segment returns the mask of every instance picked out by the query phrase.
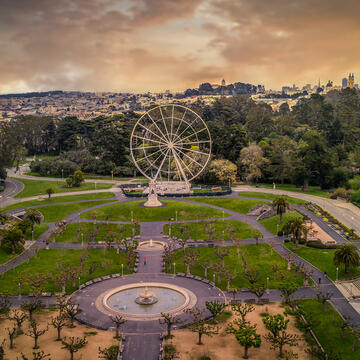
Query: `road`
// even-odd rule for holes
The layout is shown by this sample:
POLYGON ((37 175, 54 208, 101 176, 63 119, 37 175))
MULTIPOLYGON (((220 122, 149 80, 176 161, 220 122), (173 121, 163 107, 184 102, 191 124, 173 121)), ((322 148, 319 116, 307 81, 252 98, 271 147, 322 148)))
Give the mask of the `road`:
POLYGON ((332 215, 346 226, 354 229, 356 233, 360 235, 360 208, 351 203, 349 203, 339 200, 329 199, 303 193, 288 191, 272 189, 262 188, 256 188, 249 186, 245 185, 234 188, 233 187, 233 191, 238 192, 244 191, 259 192, 268 193, 278 195, 285 195, 293 197, 317 204, 332 215))

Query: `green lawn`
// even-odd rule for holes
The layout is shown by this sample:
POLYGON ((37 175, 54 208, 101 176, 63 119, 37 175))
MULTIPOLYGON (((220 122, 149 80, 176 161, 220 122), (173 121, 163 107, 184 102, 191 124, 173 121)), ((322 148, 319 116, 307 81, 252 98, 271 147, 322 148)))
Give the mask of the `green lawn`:
POLYGON ((75 212, 89 208, 98 205, 111 202, 106 200, 102 201, 92 201, 80 203, 75 203, 59 205, 39 207, 35 209, 39 211, 44 215, 44 222, 55 222, 63 219, 69 215, 75 212))
POLYGON ((54 204, 64 202, 77 201, 84 200, 88 200, 103 199, 115 197, 114 193, 108 192, 103 193, 95 193, 79 195, 73 195, 65 196, 53 197, 49 200, 47 196, 42 199, 41 201, 37 200, 33 200, 21 202, 8 206, 3 210, 9 210, 28 207, 31 207, 35 205, 54 204))
MULTIPOLYGON (((23 191, 16 195, 15 198, 20 198, 33 196, 37 196, 41 193, 42 195, 46 195, 46 188, 52 187, 55 193, 68 192, 80 191, 91 190, 95 190, 95 183, 83 183, 81 187, 77 187, 69 188, 65 187, 66 185, 64 181, 53 181, 37 180, 21 179, 17 178, 15 179, 23 183, 25 187, 24 187, 23 191)), ((96 189, 107 189, 112 187, 112 184, 96 183, 96 189)))
MULTIPOLYGON (((308 190, 307 191, 303 191, 301 187, 296 187, 296 185, 292 184, 276 184, 276 188, 277 190, 281 190, 297 192, 321 197, 330 198, 331 194, 332 193, 326 192, 328 191, 321 190, 319 186, 308 186, 308 190)), ((270 184, 261 184, 258 186, 262 187, 272 189, 274 185, 270 184)))
MULTIPOLYGON (((279 196, 280 195, 276 195, 262 192, 254 192, 242 191, 237 193, 240 196, 254 198, 259 198, 273 200, 278 198, 279 196)), ((307 202, 306 201, 292 197, 286 196, 287 195, 283 196, 287 199, 290 204, 304 204, 307 202)))
MULTIPOLYGON (((229 229, 230 227, 234 232, 234 239, 245 239, 250 238, 256 236, 262 237, 261 233, 253 227, 247 224, 240 221, 234 220, 219 220, 215 221, 213 225, 216 230, 214 234, 214 239, 223 240, 223 238, 226 240, 230 240, 229 229)), ((191 239, 196 240, 202 239, 203 240, 209 240, 209 235, 205 232, 206 222, 200 222, 198 223, 186 223, 182 224, 176 223, 172 224, 172 236, 181 237, 181 232, 180 230, 183 225, 185 228, 184 234, 185 238, 190 231, 191 239)), ((168 234, 168 225, 165 225, 163 230, 164 234, 168 234)))
MULTIPOLYGON (((5 263, 14 257, 18 255, 18 254, 13 255, 12 253, 11 255, 11 251, 9 251, 6 249, 0 248, 0 264, 4 264, 5 263)), ((1 280, 0 282, 1 284, 1 280)))
POLYGON ((305 312, 305 318, 309 318, 316 319, 318 323, 313 328, 314 332, 324 349, 328 354, 334 351, 337 353, 341 353, 341 360, 353 360, 358 359, 359 349, 359 342, 357 342, 357 348, 356 352, 352 352, 353 336, 348 333, 342 339, 340 327, 337 324, 341 323, 341 317, 337 311, 333 307, 329 302, 327 305, 327 311, 323 313, 322 304, 311 298, 310 300, 303 300, 300 305, 305 312))
MULTIPOLYGON (((319 249, 307 247, 303 245, 299 245, 298 249, 295 248, 295 244, 290 242, 285 244, 287 248, 310 263, 316 267, 320 270, 327 273, 328 277, 333 280, 336 280, 336 267, 333 263, 334 252, 337 250, 333 249, 319 249)), ((349 273, 345 274, 343 266, 340 266, 338 276, 339 280, 344 280, 354 278, 360 275, 360 268, 350 268, 349 273)))
MULTIPOLYGON (((37 240, 47 229, 48 231, 49 226, 47 225, 42 224, 40 225, 35 225, 34 228, 34 240, 37 240)), ((28 229, 26 232, 26 237, 28 240, 32 240, 32 233, 31 229, 28 229)))
POLYGON ((263 226, 273 234, 276 235, 277 233, 277 226, 279 223, 279 230, 281 230, 288 220, 293 219, 297 217, 302 217, 302 215, 295 211, 291 211, 284 214, 283 215, 283 220, 281 225, 280 223, 280 219, 279 215, 276 215, 272 217, 265 219, 259 221, 263 226))
MULTIPOLYGON (((168 204, 167 206, 158 208, 145 208, 139 205, 140 203, 144 203, 144 200, 138 200, 136 201, 130 201, 107 206, 91 211, 82 214, 81 217, 91 219, 91 216, 95 214, 98 220, 106 220, 127 221, 131 221, 131 211, 133 214, 133 218, 139 221, 166 221, 171 217, 176 218, 176 210, 178 213, 177 220, 200 219, 222 217, 222 211, 195 204, 171 200, 162 201, 168 204)), ((225 213, 225 217, 230 214, 225 213)))
MULTIPOLYGON (((81 275, 80 283, 84 283, 89 280, 87 269, 90 263, 95 262, 101 264, 101 267, 97 268, 93 275, 94 278, 115 273, 121 273, 121 263, 125 264, 126 255, 124 253, 116 254, 116 249, 106 250, 104 256, 104 249, 93 249, 88 251, 84 250, 68 250, 52 249, 48 250, 42 249, 27 262, 20 265, 13 270, 6 272, 1 278, 1 291, 8 292, 13 295, 18 294, 18 284, 21 277, 39 274, 48 274, 51 278, 45 283, 44 290, 53 293, 58 292, 61 290, 54 282, 57 273, 56 264, 70 264, 75 268, 80 266, 80 256, 87 252, 89 256, 84 263, 84 271, 81 275)), ((74 288, 71 281, 66 287, 67 293, 73 292, 78 285, 78 279, 74 288)), ((21 292, 24 295, 30 293, 28 288, 25 283, 22 287, 21 292)), ((126 267, 124 264, 124 274, 126 267)))
MULTIPOLYGON (((120 225, 116 224, 108 224, 100 223, 95 225, 92 223, 72 223, 67 225, 64 231, 60 235, 56 236, 56 242, 65 243, 81 243, 82 239, 81 233, 83 236, 84 243, 87 243, 91 234, 93 234, 96 226, 98 231, 95 241, 103 241, 106 239, 108 232, 112 232, 116 233, 113 238, 118 238, 120 234, 119 233, 119 228, 126 228, 121 237, 131 237, 132 235, 133 226, 129 224, 120 225)), ((135 235, 138 235, 140 231, 140 226, 138 225, 135 235)))
MULTIPOLYGON (((241 251, 246 259, 249 268, 257 268, 259 273, 259 279, 266 287, 266 278, 269 277, 269 288, 278 288, 281 284, 279 272, 274 281, 274 272, 272 265, 276 264, 281 272, 292 280, 301 285, 303 281, 301 277, 297 277, 294 270, 287 271, 287 262, 278 254, 274 250, 271 256, 271 247, 267 244, 260 244, 258 245, 252 244, 241 247, 241 251)), ((231 286, 235 286, 240 288, 249 287, 249 283, 243 272, 243 267, 241 259, 237 255, 237 249, 234 247, 228 247, 230 250, 230 255, 225 258, 225 264, 229 265, 230 269, 235 269, 237 272, 237 277, 231 281, 231 286)), ((220 259, 216 256, 216 248, 199 247, 201 248, 187 248, 186 251, 199 251, 201 257, 192 268, 190 268, 192 274, 204 277, 204 269, 199 265, 202 263, 220 263, 220 259)), ((176 272, 186 272, 186 267, 183 261, 184 252, 182 250, 176 252, 175 258, 171 261, 176 264, 176 272)), ((216 285, 225 291, 227 283, 223 275, 222 281, 216 285)), ((213 280, 214 271, 208 270, 208 279, 213 280)), ((217 279, 217 273, 215 277, 217 279)))
POLYGON ((259 204, 268 203, 260 200, 246 199, 221 198, 202 197, 198 198, 199 197, 193 197, 188 200, 205 203, 217 206, 230 210, 243 214, 245 214, 251 210, 254 207, 259 204))

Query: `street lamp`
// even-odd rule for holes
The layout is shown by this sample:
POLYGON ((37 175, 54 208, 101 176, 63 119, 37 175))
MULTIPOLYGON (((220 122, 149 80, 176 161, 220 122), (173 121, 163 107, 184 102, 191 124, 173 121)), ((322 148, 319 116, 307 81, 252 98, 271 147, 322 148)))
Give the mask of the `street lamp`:
POLYGON ((176 221, 178 221, 178 211, 176 209, 176 221))
POLYGON ((279 224, 277 224, 277 236, 279 232, 279 224))
POLYGON ((123 264, 121 264, 122 272, 122 278, 123 276, 123 264))
POLYGON ((176 267, 176 263, 174 261, 173 265, 174 269, 174 276, 175 278, 176 270, 175 272, 176 267))
POLYGON ((79 275, 78 279, 79 289, 80 287, 80 277, 79 275))
POLYGON ((32 241, 34 241, 34 229, 32 229, 32 241))
POLYGON ((63 168, 62 170, 61 168, 62 176, 62 180, 64 178, 63 174, 64 172, 63 168))
POLYGON ((266 278, 267 284, 267 286, 266 293, 269 294, 269 277, 266 278))
POLYGON ((213 275, 213 281, 215 285, 215 272, 213 275))
POLYGON ((336 271, 336 281, 338 281, 338 272, 339 268, 337 266, 336 271))
POLYGON ((111 171, 112 179, 113 181, 113 170, 111 171))
POLYGON ((224 220, 224 209, 222 212, 223 222, 224 220))
POLYGON ((96 181, 94 182, 95 188, 96 189, 97 182, 96 181))
POLYGON ((131 221, 132 223, 134 219, 133 218, 133 211, 131 211, 131 221))
POLYGON ((81 233, 82 242, 81 243, 82 249, 83 247, 83 233, 81 233))

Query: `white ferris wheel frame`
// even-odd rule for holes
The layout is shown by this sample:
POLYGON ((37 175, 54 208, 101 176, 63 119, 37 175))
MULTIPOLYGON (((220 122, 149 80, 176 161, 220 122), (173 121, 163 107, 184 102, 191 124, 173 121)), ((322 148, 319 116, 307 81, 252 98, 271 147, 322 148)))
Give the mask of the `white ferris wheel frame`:
POLYGON ((196 112, 189 108, 182 105, 173 104, 167 105, 160 105, 150 109, 141 116, 135 124, 132 131, 130 139, 130 151, 131 157, 137 169, 142 174, 152 182, 156 181, 158 177, 162 178, 161 173, 164 163, 170 151, 168 177, 170 177, 170 163, 171 155, 174 159, 176 170, 180 180, 182 177, 187 184, 201 174, 205 169, 211 158, 212 141, 210 132, 205 122, 196 112), (196 134, 196 139, 186 143, 187 145, 192 144, 208 143, 208 153, 186 148, 182 146, 182 141, 192 137, 196 134), (145 169, 142 169, 135 157, 135 149, 142 149, 149 166, 145 169), (157 145, 146 147, 142 146, 133 147, 133 138, 148 140, 157 145), (173 128, 174 118, 174 109, 179 108, 184 109, 183 118, 175 118, 180 123, 176 130, 173 128), (154 110, 159 109, 165 132, 156 124, 156 120, 152 118, 150 113, 156 111, 154 110), (172 112, 170 126, 169 130, 163 115, 162 108, 170 108, 172 107, 172 112), (206 156, 206 160, 202 165, 186 153, 188 151, 201 154, 206 156), (136 130, 141 127, 156 137, 156 140, 139 136, 135 134, 136 130), (151 148, 160 148, 149 156, 160 153, 158 157, 154 160, 150 160, 146 154, 145 150, 151 148), (155 176, 152 177, 148 175, 147 171, 157 167, 154 163, 160 159, 163 156, 159 167, 157 168, 155 176), (142 123, 145 117, 149 118, 156 129, 147 127, 142 123), (196 118, 190 123, 186 121, 185 116, 187 112, 192 113, 196 118), (189 167, 192 163, 196 163, 199 167, 195 174, 190 171, 189 167), (199 140, 197 134, 206 131, 208 140, 199 140), (198 121, 204 127, 198 130, 191 125, 198 121), (189 129, 193 132, 183 138, 180 137, 189 129), (178 134, 182 122, 187 126, 178 134), (185 173, 184 167, 192 175, 188 178, 185 173), (184 157, 191 162, 187 165, 182 158, 184 157), (176 136, 176 141, 173 140, 176 136))

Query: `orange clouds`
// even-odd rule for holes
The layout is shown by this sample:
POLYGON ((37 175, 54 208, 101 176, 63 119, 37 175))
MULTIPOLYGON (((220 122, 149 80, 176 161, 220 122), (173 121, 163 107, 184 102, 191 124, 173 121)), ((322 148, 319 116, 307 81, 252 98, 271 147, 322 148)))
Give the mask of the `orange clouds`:
POLYGON ((0 92, 28 90, 60 89, 133 91, 162 90, 166 89, 179 90, 195 86, 204 81, 216 82, 224 76, 229 81, 240 81, 265 84, 274 88, 292 82, 302 83, 310 82, 314 83, 319 76, 324 79, 332 78, 336 82, 350 70, 360 77, 360 48, 357 43, 360 36, 360 2, 352 0, 340 3, 336 0, 236 0, 184 0, 180 1, 160 0, 48 0, 1 0, 0 5, 0 92))

